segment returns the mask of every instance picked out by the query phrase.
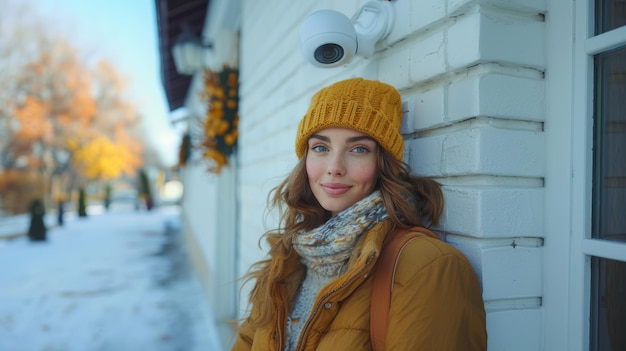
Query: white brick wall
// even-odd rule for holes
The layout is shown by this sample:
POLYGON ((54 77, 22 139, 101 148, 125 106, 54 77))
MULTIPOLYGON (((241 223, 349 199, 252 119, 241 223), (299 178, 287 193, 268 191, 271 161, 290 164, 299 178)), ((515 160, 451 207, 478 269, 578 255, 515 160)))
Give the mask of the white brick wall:
POLYGON ((434 177, 443 183, 447 205, 440 231, 448 241, 466 254, 481 277, 488 314, 489 350, 539 350, 542 338, 542 269, 543 265, 545 145, 543 129, 546 97, 543 76, 545 57, 544 23, 545 1, 503 0, 479 1, 443 0, 396 0, 392 2, 397 11, 396 26, 383 45, 386 49, 369 59, 358 58, 346 66, 330 69, 315 68, 304 61, 299 52, 297 33, 304 17, 315 9, 328 8, 340 11, 351 17, 365 1, 264 1, 242 0, 241 43, 241 113, 239 149, 239 218, 241 274, 265 253, 257 247, 259 236, 276 224, 274 217, 265 216, 265 201, 269 190, 281 180, 296 162, 293 146, 296 128, 313 92, 330 83, 347 77, 358 76, 385 81, 397 87, 402 93, 408 109, 405 122, 406 142, 405 159, 417 174, 434 177))

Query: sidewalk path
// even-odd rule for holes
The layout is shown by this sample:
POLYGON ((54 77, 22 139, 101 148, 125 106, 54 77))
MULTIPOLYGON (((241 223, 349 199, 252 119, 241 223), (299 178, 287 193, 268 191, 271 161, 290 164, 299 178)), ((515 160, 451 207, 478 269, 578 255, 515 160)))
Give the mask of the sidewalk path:
POLYGON ((48 230, 48 242, 33 243, 22 237, 11 240, 0 240, 0 350, 5 351, 161 351, 221 350, 211 317, 211 311, 201 291, 200 284, 189 268, 181 238, 179 211, 177 207, 155 209, 150 212, 119 208, 106 213, 91 214, 86 218, 72 218, 63 226, 48 230))

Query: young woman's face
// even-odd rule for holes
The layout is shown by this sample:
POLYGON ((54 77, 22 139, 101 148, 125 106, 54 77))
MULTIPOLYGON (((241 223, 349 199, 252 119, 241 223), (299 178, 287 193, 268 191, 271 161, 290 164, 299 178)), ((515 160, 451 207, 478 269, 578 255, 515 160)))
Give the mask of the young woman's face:
POLYGON ((310 186, 313 194, 323 208, 335 215, 339 212, 351 206, 371 193, 376 183, 378 174, 376 160, 378 148, 377 142, 366 134, 351 129, 339 128, 328 128, 315 133, 308 141, 308 150, 306 158, 306 169, 310 186))

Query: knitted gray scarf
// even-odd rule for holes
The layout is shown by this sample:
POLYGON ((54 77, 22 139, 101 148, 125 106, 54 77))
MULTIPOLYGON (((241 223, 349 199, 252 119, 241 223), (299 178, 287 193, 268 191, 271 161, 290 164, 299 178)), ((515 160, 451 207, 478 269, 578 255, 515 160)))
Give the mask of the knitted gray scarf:
POLYGON ((389 217, 379 191, 374 192, 333 217, 321 226, 310 231, 302 231, 293 236, 292 242, 294 249, 301 255, 303 263, 309 268, 327 276, 335 276, 341 271, 344 264, 350 256, 356 242, 362 234, 366 232, 377 223, 389 217))
POLYGON ((315 298, 319 291, 332 280, 345 272, 347 268, 346 264, 358 239, 374 225, 388 217, 386 209, 378 190, 333 217, 323 225, 310 231, 303 231, 296 234, 292 240, 293 248, 302 256, 302 261, 307 267, 306 277, 297 293, 292 310, 287 321, 287 331, 285 351, 290 351, 294 349, 303 327, 309 315, 315 298))

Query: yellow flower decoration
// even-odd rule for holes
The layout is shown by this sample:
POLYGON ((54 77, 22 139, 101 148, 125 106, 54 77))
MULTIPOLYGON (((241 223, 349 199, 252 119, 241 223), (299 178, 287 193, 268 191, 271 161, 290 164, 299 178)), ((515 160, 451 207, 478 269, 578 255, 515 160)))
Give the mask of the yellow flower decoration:
POLYGON ((201 95, 201 97, 207 100, 209 105, 204 125, 204 139, 202 143, 204 150, 203 156, 213 162, 208 171, 219 174, 224 166, 228 164, 228 156, 230 156, 236 147, 239 133, 237 128, 239 119, 238 110, 238 70, 224 66, 223 70, 219 72, 215 72, 205 69, 205 88, 201 95))

